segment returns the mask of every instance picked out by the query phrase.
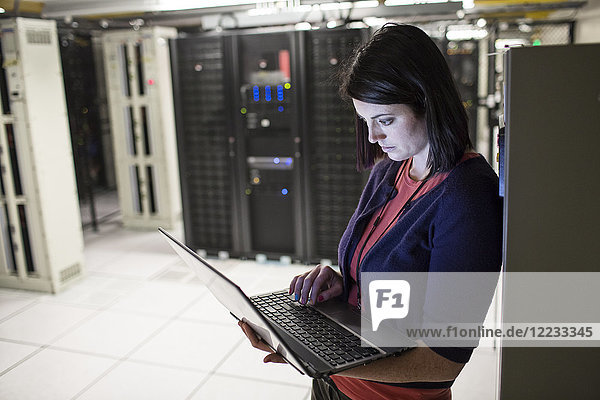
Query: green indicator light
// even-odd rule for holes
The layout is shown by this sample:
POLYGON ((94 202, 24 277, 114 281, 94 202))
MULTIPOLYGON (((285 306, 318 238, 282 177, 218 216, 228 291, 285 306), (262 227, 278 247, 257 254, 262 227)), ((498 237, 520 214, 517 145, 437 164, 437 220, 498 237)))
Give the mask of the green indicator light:
POLYGON ((252 190, 250 189, 246 189, 245 192, 246 195, 250 195, 252 192, 252 190))
POLYGON ((241 114, 245 114, 247 113, 247 109, 244 107, 243 106, 240 110, 241 114))
POLYGON ((537 39, 535 41, 534 39, 533 46, 540 46, 542 44, 541 41, 542 40, 537 39))
POLYGON ((289 89, 291 88, 291 84, 289 83, 285 83, 284 86, 285 89, 289 89))

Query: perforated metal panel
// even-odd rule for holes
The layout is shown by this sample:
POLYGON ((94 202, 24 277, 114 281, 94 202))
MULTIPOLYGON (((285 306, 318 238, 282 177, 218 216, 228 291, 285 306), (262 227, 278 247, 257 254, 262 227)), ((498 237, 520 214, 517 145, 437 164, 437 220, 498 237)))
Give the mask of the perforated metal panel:
POLYGON ((70 32, 59 32, 59 40, 68 113, 78 190, 80 199, 88 195, 88 191, 97 186, 106 186, 101 130, 97 98, 96 76, 91 37, 89 35, 77 34, 70 32))
POLYGON ((309 168, 311 221, 312 227, 309 237, 312 259, 326 258, 336 262, 338 243, 358 202, 364 182, 364 176, 356 171, 354 113, 352 107, 341 100, 338 91, 338 83, 332 78, 339 65, 363 39, 366 34, 365 30, 347 30, 339 31, 309 32, 306 37, 307 83, 307 115, 308 119, 307 136, 309 151, 307 155, 309 168))
POLYGON ((189 246, 209 250, 233 250, 232 226, 233 200, 233 182, 231 160, 229 153, 229 137, 234 134, 228 131, 228 119, 225 106, 226 82, 226 73, 224 69, 224 44, 222 36, 212 38, 184 38, 172 42, 175 78, 177 119, 177 129, 182 187, 186 241, 189 246))

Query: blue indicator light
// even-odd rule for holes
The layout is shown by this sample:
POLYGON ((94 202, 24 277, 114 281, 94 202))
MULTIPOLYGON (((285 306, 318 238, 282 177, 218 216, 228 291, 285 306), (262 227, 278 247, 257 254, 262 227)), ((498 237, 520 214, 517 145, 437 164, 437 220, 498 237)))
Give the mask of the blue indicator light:
POLYGON ((288 190, 285 188, 284 187, 281 191, 281 192, 283 195, 287 195, 288 194, 288 190))
POLYGON ((269 86, 265 86, 265 100, 267 101, 271 101, 271 87, 269 86))
POLYGON ((278 164, 280 163, 280 159, 277 157, 273 159, 274 164, 278 164))
POLYGON ((283 92, 283 87, 282 85, 278 85, 277 88, 277 97, 279 101, 283 101, 284 97, 283 92))
POLYGON ((289 166, 290 165, 291 165, 293 161, 292 158, 287 158, 285 162, 285 164, 289 166))
POLYGON ((279 106, 278 109, 279 112, 283 112, 284 111, 284 107, 283 106, 279 106))
POLYGON ((259 88, 258 86, 254 86, 253 89, 253 97, 254 101, 258 102, 260 99, 260 95, 259 88))

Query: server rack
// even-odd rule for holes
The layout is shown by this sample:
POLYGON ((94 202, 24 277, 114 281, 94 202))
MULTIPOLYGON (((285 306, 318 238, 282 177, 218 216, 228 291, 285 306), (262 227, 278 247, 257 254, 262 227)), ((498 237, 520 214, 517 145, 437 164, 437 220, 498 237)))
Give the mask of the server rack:
POLYGON ((0 174, 0 285, 13 288, 57 292, 84 273, 83 242, 67 117, 55 21, 36 20, 17 18, 0 22, 2 31, 1 50, 3 71, 0 75, 2 111, 0 118, 0 162, 2 166, 0 174))
POLYGON ((477 145, 477 107, 479 102, 478 97, 479 65, 479 43, 473 40, 444 43, 446 58, 465 108, 468 118, 468 123, 470 138, 475 149, 477 145))
POLYGON ((231 102, 230 67, 231 39, 220 35, 209 37, 190 37, 171 40, 172 65, 176 114, 185 239, 188 246, 215 254, 219 251, 227 251, 232 255, 240 255, 242 250, 240 242, 237 173, 234 163, 236 155, 236 137, 233 127, 233 115, 229 106, 231 102))
POLYGON ((246 34, 233 36, 233 54, 237 59, 233 82, 237 90, 236 94, 239 113, 236 119, 238 137, 237 141, 240 191, 242 245, 248 256, 263 253, 270 257, 290 255, 295 259, 305 259, 305 254, 303 229, 304 211, 302 192, 302 127, 300 94, 297 89, 301 79, 299 41, 295 31, 264 34, 246 34))
POLYGON ((366 176, 357 172, 355 150, 355 116, 351 105, 344 103, 338 93, 338 84, 333 77, 342 61, 350 55, 351 51, 368 37, 369 31, 365 29, 354 29, 350 30, 307 31, 305 37, 306 51, 306 118, 308 122, 306 135, 307 159, 305 173, 307 177, 307 185, 306 189, 308 222, 307 231, 308 260, 316 262, 325 259, 336 263, 338 243, 357 204, 365 182, 366 176))
POLYGON ((97 100, 97 92, 95 64, 91 36, 64 30, 59 35, 63 74, 71 138, 78 192, 81 200, 88 200, 94 229, 97 229, 97 222, 94 198, 94 188, 106 186, 104 155, 100 122, 97 100))
POLYGON ((175 122, 172 97, 172 83, 168 39, 176 37, 177 33, 174 28, 153 27, 146 29, 108 32, 103 35, 106 78, 119 198, 124 225, 129 227, 154 228, 161 226, 169 229, 179 226, 181 219, 181 201, 175 132, 175 122))
POLYGON ((354 121, 352 107, 340 99, 332 75, 352 49, 368 37, 368 29, 314 32, 280 31, 274 32, 240 31, 215 35, 190 36, 172 40, 174 83, 186 242, 190 246, 214 254, 225 249, 233 256, 252 257, 260 253, 272 259, 285 255, 307 263, 327 259, 336 262, 338 242, 359 199, 366 176, 356 171, 354 121))

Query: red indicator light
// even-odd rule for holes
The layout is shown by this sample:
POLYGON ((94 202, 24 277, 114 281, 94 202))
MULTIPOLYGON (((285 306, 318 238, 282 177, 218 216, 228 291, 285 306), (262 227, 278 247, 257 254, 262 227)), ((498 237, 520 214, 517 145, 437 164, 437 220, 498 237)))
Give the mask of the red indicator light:
POLYGON ((149 79, 148 81, 148 85, 152 85, 156 82, 152 79, 149 79))

